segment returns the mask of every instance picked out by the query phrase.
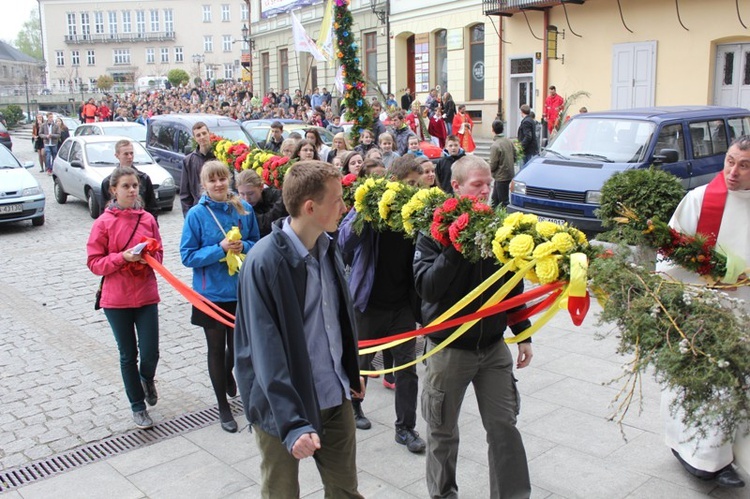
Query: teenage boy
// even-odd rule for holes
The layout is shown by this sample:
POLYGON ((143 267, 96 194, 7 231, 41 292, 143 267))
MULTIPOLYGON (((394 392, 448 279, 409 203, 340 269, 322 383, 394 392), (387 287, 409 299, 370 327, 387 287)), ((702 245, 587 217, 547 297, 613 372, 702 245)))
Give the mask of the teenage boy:
MULTIPOLYGON (((126 139, 121 139, 115 145, 115 157, 118 161, 120 167, 129 167, 134 169, 137 174, 139 182, 139 194, 144 204, 144 209, 150 213, 157 219, 159 210, 158 204, 152 182, 147 174, 137 169, 134 165, 134 149, 130 140, 126 139)), ((111 198, 109 176, 106 176, 102 182, 101 187, 101 191, 103 202, 101 208, 104 209, 111 198)))
POLYGON ((327 497, 362 498, 357 489, 355 425, 351 400, 364 397, 364 386, 359 374, 354 314, 346 283, 341 255, 331 236, 346 209, 342 196, 341 173, 331 165, 318 161, 301 161, 288 171, 284 181, 283 201, 291 217, 273 223, 272 232, 254 246, 240 272, 235 333, 235 370, 246 416, 253 429, 261 457, 262 496, 266 498, 299 497, 298 461, 311 456, 315 459, 327 497))
POLYGON ((394 138, 389 132, 385 132, 380 135, 379 140, 379 145, 382 151, 382 161, 385 167, 389 168, 396 158, 400 158, 400 154, 393 150, 394 146, 394 138))
POLYGON ((283 124, 279 121, 275 121, 271 123, 270 130, 271 134, 269 139, 265 143, 264 149, 274 152, 279 152, 282 143, 284 139, 283 134, 283 124))
POLYGON ((337 115, 334 115, 331 121, 325 129, 329 131, 334 134, 340 133, 344 133, 345 131, 344 127, 340 124, 341 117, 337 115))
MULTIPOLYGON (((413 330, 417 322, 414 311, 415 290, 412 263, 414 256, 414 243, 398 232, 387 230, 376 233, 368 223, 360 234, 356 234, 352 225, 357 215, 353 209, 342 222, 339 232, 338 243, 342 250, 345 263, 351 265, 349 288, 352 296, 360 339, 376 339, 413 330)), ((395 372, 395 442, 406 446, 411 453, 422 453, 426 444, 415 430, 418 383, 416 365, 395 372)), ((390 179, 414 186, 419 185, 423 171, 412 154, 397 159, 388 170, 390 179)), ((395 365, 399 366, 414 361, 416 340, 412 339, 390 349, 395 365)), ((364 415, 360 403, 354 403, 356 426, 361 429, 370 429, 371 423, 364 415)), ((360 356, 360 369, 370 369, 373 354, 360 356)))
POLYGON ((446 145, 443 153, 443 157, 436 162, 435 167, 436 173, 440 187, 448 194, 453 194, 453 189, 451 181, 452 175, 452 167, 454 163, 466 155, 465 151, 460 146, 460 141, 458 137, 454 135, 449 135, 446 139, 446 145))
POLYGON ((201 197, 203 189, 200 180, 200 175, 204 162, 215 159, 210 142, 210 133, 207 125, 203 122, 199 121, 194 124, 192 128, 193 137, 198 145, 197 149, 186 156, 183 160, 183 169, 180 184, 180 198, 183 215, 185 217, 190 208, 197 204, 201 197))

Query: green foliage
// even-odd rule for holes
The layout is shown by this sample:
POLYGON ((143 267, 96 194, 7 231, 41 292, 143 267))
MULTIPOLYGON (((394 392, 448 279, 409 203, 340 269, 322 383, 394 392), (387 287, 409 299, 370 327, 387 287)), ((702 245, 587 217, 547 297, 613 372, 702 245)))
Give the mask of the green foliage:
POLYGON ((170 83, 173 87, 177 87, 184 83, 187 84, 190 80, 189 74, 185 70, 181 69, 171 69, 167 74, 167 78, 170 83))
POLYGON ((603 186, 601 192, 601 205, 596 215, 602 220, 603 227, 613 229, 602 237, 606 240, 622 240, 628 244, 638 244, 640 235, 629 226, 618 223, 615 218, 621 216, 621 210, 623 206, 632 210, 639 218, 646 219, 656 217, 662 220, 669 220, 677 206, 686 193, 676 176, 652 166, 646 169, 631 169, 617 173, 608 179, 603 186))
POLYGON ((29 56, 39 60, 43 59, 42 45, 41 40, 41 28, 38 9, 35 7, 30 11, 28 20, 24 22, 21 29, 18 33, 14 44, 20 51, 29 56))
POLYGON ((22 108, 19 105, 12 104, 1 110, 8 127, 12 127, 19 123, 23 122, 24 117, 22 108))
POLYGON ((337 57, 344 69, 344 97, 343 101, 347 108, 346 119, 352 121, 353 125, 350 137, 354 144, 358 142, 361 129, 370 129, 373 123, 373 118, 371 108, 366 98, 366 87, 361 69, 358 53, 358 45, 355 41, 354 36, 353 18, 345 1, 336 6, 334 12, 334 27, 339 45, 335 49, 337 57))
POLYGON ((114 79, 110 76, 105 74, 100 76, 97 80, 97 88, 101 90, 110 90, 114 85, 114 79))
POLYGON ((601 323, 615 323, 620 341, 618 353, 634 355, 626 373, 619 412, 622 417, 637 394, 640 376, 648 370, 659 380, 675 390, 678 395, 675 404, 685 411, 684 422, 698 428, 698 438, 715 427, 729 438, 750 415, 750 395, 747 375, 750 371, 750 317, 745 303, 719 290, 669 280, 627 261, 628 255, 621 251, 608 258, 596 258, 589 268, 593 287, 602 298, 603 310, 599 318, 601 323))

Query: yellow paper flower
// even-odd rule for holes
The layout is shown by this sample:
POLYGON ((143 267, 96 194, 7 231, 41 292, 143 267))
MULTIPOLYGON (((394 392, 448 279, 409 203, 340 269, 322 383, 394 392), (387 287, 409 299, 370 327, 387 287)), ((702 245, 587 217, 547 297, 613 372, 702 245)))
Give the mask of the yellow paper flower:
POLYGON ((540 283, 543 284, 548 284, 556 281, 559 275, 559 269, 557 259, 555 256, 548 256, 538 260, 535 267, 535 271, 540 283))
POLYGON ((403 184, 400 182, 389 181, 388 183, 387 181, 386 187, 388 190, 392 190, 398 192, 403 189, 403 184))
POLYGON ((522 234, 514 236, 510 241, 508 249, 511 256, 524 258, 531 255, 534 248, 534 242, 533 237, 527 234, 522 234))
POLYGON ((545 238, 550 238, 562 228, 558 225, 552 222, 543 221, 541 222, 537 222, 536 226, 536 230, 538 234, 545 238))
POLYGON ((376 185, 375 180, 371 177, 366 180, 364 185, 370 188, 374 187, 376 185))
POLYGON ((395 200, 397 193, 395 190, 389 190, 391 189, 385 191, 378 204, 378 211, 380 216, 383 220, 387 220, 391 211, 390 204, 395 200))
POLYGON ((411 234, 414 230, 414 228, 410 221, 406 218, 403 218, 403 214, 402 217, 402 221, 404 230, 407 234, 411 234))
POLYGON ((503 263, 507 263, 508 259, 507 255, 501 243, 496 239, 492 243, 492 247, 493 253, 498 260, 503 263))
MULTIPOLYGON (((368 191, 370 190, 367 183, 363 184, 365 185, 360 185, 355 191, 354 197, 355 201, 355 203, 362 203, 368 191)), ((356 210, 359 211, 361 210, 356 210)))
POLYGON ((533 214, 524 214, 521 218, 520 224, 536 224, 538 220, 537 216, 533 214))
POLYGON ((514 228, 510 226, 504 226, 499 228, 496 232, 495 236, 495 240, 501 243, 509 239, 513 234, 514 228))
POLYGON ((538 259, 543 258, 552 254, 556 251, 556 247, 553 242, 548 241, 537 245, 533 252, 533 258, 538 259))
POLYGON ((523 214, 519 212, 515 212, 507 216, 503 222, 503 226, 508 227, 517 228, 523 216, 523 214))
POLYGON ((586 236, 585 233, 575 228, 570 228, 570 230, 577 240, 579 244, 584 245, 588 245, 588 241, 586 236))
MULTIPOLYGON (((226 262, 228 267, 228 272, 230 277, 239 271, 245 258, 245 254, 235 252, 231 250, 226 253, 224 258, 219 261, 222 262, 226 262)), ((231 230, 227 232, 226 238, 230 241, 237 241, 241 240, 241 232, 237 226, 233 226, 231 230)))
POLYGON ((553 243, 557 250, 561 254, 565 254, 571 251, 575 248, 576 243, 570 234, 563 232, 555 234, 551 239, 552 244, 553 243))

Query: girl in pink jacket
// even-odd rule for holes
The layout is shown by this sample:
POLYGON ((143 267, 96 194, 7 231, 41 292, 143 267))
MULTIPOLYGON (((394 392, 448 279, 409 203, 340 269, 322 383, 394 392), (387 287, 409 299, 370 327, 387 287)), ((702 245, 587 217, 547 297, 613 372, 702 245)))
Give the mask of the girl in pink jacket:
POLYGON ((137 171, 129 167, 117 167, 110 176, 110 188, 112 200, 105 211, 93 224, 87 246, 87 265, 94 274, 103 276, 100 303, 113 331, 120 353, 120 368, 136 427, 144 429, 153 427, 153 422, 146 409, 146 403, 152 406, 157 403, 157 394, 154 383, 154 378, 159 356, 158 339, 159 332, 158 313, 159 296, 156 279, 153 269, 142 261, 142 254, 133 248, 145 238, 152 238, 157 241, 158 250, 152 251, 151 255, 161 263, 163 254, 158 226, 152 215, 144 210, 139 195, 137 171), (139 366, 138 359, 139 351, 141 357, 139 366))

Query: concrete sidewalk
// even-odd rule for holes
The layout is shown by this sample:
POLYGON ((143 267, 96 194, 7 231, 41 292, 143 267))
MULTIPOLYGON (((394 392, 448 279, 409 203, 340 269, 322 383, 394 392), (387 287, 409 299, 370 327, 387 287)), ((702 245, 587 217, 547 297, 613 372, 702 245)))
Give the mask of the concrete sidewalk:
MULTIPOLYGON (((609 406, 621 387, 619 382, 609 385, 609 381, 621 375, 626 358, 617 355, 614 334, 596 341, 595 333, 610 333, 607 327, 597 328, 594 321, 598 308, 594 306, 582 328, 572 326, 568 317, 562 312, 534 338, 535 354, 531 367, 517 372, 523 402, 519 422, 526 448, 535 498, 700 498, 748 498, 748 489, 726 490, 688 476, 663 444, 658 385, 648 376, 643 379, 643 411, 638 415, 639 402, 634 402, 621 427, 607 420, 613 409, 609 406)), ((260 497, 259 455, 252 434, 245 429, 237 434, 227 434, 216 424, 16 489, 3 496, 11 498, 107 497, 111 498, 260 497)), ((411 454, 393 440, 393 392, 384 388, 379 380, 371 380, 364 408, 373 425, 372 430, 358 432, 358 460, 360 491, 365 497, 399 498, 426 497, 424 456, 411 454)), ((485 435, 471 388, 462 410, 458 482, 461 498, 488 497, 488 474, 485 435)), ((303 497, 323 497, 322 486, 312 459, 301 464, 300 483, 303 497)), ((419 416, 417 429, 424 435, 424 421, 419 416)), ((237 417, 243 428, 244 416, 237 417)))

